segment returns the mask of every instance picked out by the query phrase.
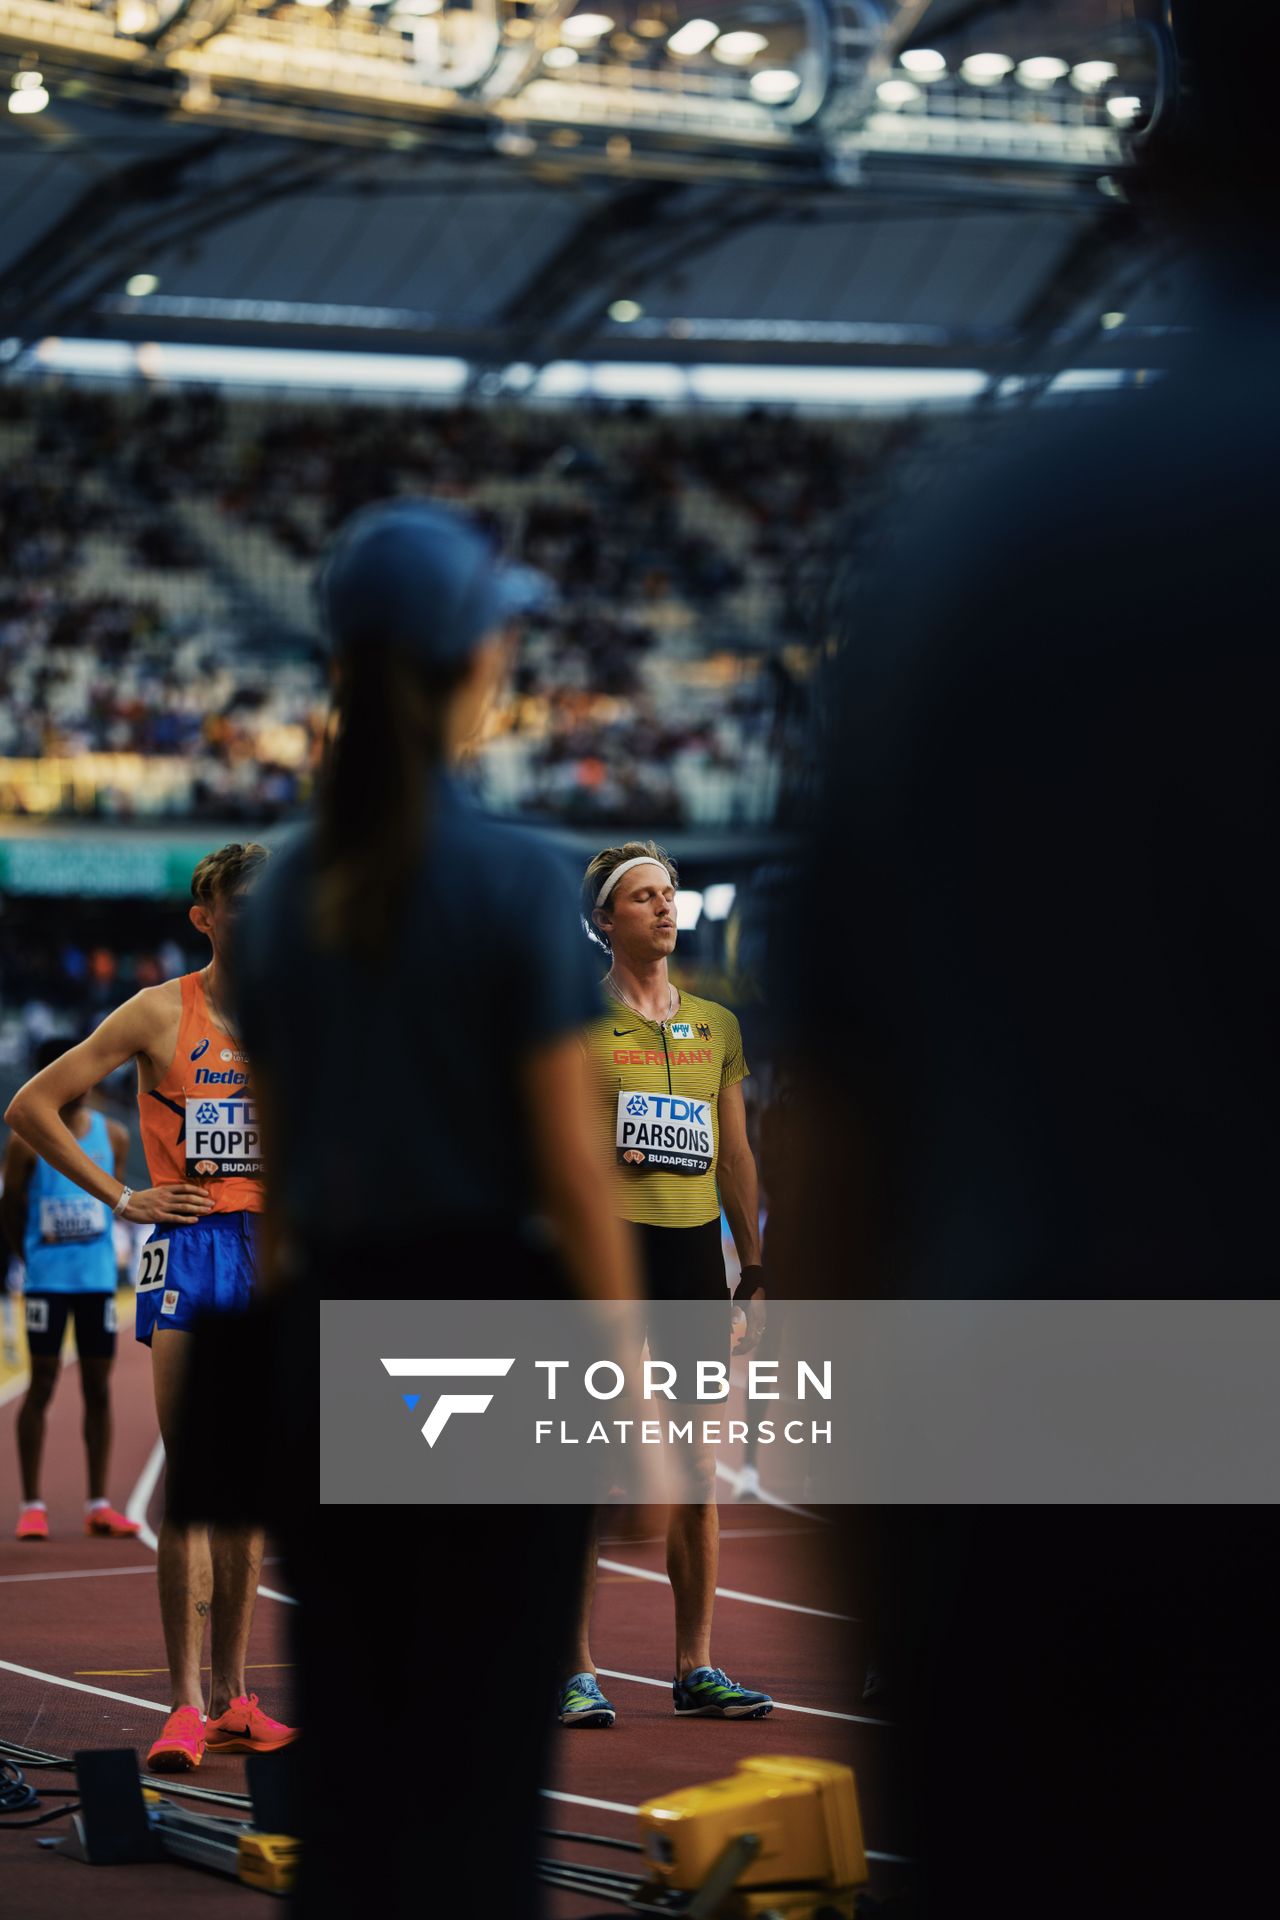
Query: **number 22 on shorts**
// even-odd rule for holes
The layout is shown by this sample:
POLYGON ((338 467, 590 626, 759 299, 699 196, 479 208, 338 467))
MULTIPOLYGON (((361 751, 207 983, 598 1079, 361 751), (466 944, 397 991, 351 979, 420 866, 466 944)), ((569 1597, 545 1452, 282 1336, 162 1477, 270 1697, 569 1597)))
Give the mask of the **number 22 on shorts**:
POLYGON ((158 1240, 149 1240, 143 1245, 135 1291, 139 1293, 161 1288, 165 1285, 170 1245, 170 1240, 166 1238, 158 1240))

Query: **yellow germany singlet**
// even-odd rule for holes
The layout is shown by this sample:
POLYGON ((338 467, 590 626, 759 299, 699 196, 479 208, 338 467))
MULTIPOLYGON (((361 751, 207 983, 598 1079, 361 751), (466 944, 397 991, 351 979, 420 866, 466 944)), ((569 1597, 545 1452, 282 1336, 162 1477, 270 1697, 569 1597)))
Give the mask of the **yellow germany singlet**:
POLYGON ((719 1149, 718 1097, 722 1089, 742 1081, 748 1074, 738 1020, 727 1008, 682 991, 676 1012, 664 1023, 646 1019, 605 993, 608 1011, 589 1026, 583 1039, 594 1071, 600 1122, 616 1166, 616 1208, 622 1217, 634 1223, 671 1227, 695 1227, 718 1217, 720 1206, 715 1176, 719 1149))

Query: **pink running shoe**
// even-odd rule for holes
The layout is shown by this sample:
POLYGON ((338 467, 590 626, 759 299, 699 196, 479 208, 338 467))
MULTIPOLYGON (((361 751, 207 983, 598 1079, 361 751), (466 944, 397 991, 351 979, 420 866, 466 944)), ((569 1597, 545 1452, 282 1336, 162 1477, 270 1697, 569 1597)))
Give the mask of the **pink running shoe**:
POLYGON ((28 1509, 20 1510, 15 1536, 20 1541, 48 1540, 49 1536, 47 1514, 44 1509, 28 1509))
POLYGON ((223 1715, 209 1720, 207 1730, 207 1745, 210 1752, 271 1752, 289 1745, 297 1738, 298 1730, 276 1721, 260 1710, 258 1693, 235 1698, 223 1715))
POLYGON ((146 1766, 156 1771, 192 1771, 200 1766, 206 1746, 204 1717, 192 1706, 181 1706, 171 1712, 158 1739, 152 1745, 146 1757, 146 1766))
POLYGON ((137 1536, 140 1530, 140 1522, 131 1521, 111 1507, 97 1508, 85 1516, 85 1533, 91 1537, 114 1538, 132 1538, 137 1536))

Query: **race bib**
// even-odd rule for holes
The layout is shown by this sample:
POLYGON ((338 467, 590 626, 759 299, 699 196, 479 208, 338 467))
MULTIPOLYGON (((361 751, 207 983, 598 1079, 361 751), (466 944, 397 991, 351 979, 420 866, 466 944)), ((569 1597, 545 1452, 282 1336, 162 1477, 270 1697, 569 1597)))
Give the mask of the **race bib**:
POLYGON ((46 1333, 49 1328, 49 1302, 47 1298, 28 1296, 25 1302, 25 1324, 28 1333, 46 1333))
POLYGON ((618 1164, 637 1171, 662 1171, 693 1175, 706 1174, 713 1166, 715 1157, 713 1101, 674 1094, 621 1090, 617 1097, 616 1146, 618 1164))
POLYGON ((106 1205, 89 1195, 59 1198, 41 1197, 39 1205, 40 1240, 47 1245, 96 1239, 105 1231, 108 1219, 106 1205))
POLYGON ((240 1093, 227 1098, 187 1097, 185 1104, 184 1152, 187 1177, 258 1177, 261 1173, 260 1141, 254 1101, 240 1093))
POLYGON ((135 1291, 142 1292, 160 1288, 165 1285, 170 1245, 168 1238, 157 1240, 149 1240, 143 1245, 135 1291))

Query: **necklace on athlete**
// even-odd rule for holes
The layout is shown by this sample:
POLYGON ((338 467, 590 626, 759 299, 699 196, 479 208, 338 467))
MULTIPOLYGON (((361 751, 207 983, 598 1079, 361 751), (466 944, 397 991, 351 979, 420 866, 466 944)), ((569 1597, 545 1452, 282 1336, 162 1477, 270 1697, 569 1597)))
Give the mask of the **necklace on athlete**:
MULTIPOLYGON (((639 1017, 646 1020, 652 1018, 637 1007, 622 991, 611 969, 605 980, 605 984, 620 1002, 639 1017)), ((669 982, 669 1003, 665 1014, 658 1024, 664 1025, 678 1007, 679 997, 673 984, 669 982)))

